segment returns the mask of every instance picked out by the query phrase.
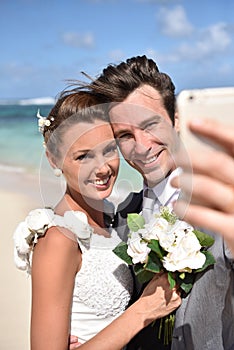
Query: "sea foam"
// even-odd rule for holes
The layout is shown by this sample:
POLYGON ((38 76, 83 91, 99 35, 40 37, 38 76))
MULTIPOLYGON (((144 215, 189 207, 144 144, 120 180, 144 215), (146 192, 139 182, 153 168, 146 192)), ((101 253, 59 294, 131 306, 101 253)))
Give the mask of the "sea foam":
POLYGON ((55 98, 51 97, 39 97, 35 98, 19 99, 4 99, 0 100, 0 105, 19 105, 23 106, 32 105, 53 105, 55 102, 55 98))

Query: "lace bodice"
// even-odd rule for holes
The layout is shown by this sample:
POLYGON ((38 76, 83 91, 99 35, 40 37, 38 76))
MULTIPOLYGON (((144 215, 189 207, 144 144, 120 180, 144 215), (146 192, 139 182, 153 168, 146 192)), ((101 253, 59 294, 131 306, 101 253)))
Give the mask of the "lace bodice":
POLYGON ((105 237, 94 233, 92 228, 88 225, 87 218, 84 213, 78 212, 66 212, 63 217, 57 215, 50 209, 40 209, 29 213, 27 219, 18 226, 14 234, 15 246, 15 262, 18 268, 30 271, 31 258, 33 253, 33 247, 36 243, 38 238, 44 235, 49 227, 56 225, 70 229, 75 235, 78 243, 82 252, 82 265, 80 270, 75 277, 71 315, 71 334, 79 336, 79 341, 82 343, 88 340, 109 324, 125 310, 130 300, 133 288, 133 283, 131 274, 127 265, 112 252, 116 245, 121 241, 117 234, 114 230, 110 230, 110 237, 105 237))

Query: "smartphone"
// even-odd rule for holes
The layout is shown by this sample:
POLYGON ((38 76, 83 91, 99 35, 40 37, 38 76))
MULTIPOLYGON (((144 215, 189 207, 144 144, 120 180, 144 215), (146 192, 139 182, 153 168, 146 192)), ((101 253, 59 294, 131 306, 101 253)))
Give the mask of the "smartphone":
POLYGON ((223 87, 221 88, 211 88, 188 90, 184 90, 179 93, 177 97, 177 105, 180 129, 180 137, 186 149, 191 150, 202 151, 212 147, 218 149, 222 148, 203 137, 199 137, 192 133, 187 126, 187 122, 191 119, 197 117, 214 119, 221 123, 221 124, 234 127, 234 87, 223 87))

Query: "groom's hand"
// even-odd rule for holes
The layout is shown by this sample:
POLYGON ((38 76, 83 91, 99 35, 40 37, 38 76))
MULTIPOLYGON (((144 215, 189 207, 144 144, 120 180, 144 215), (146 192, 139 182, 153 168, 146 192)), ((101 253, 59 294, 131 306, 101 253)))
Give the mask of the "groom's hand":
POLYGON ((78 348, 78 347, 82 344, 78 342, 78 337, 76 336, 70 335, 69 344, 69 350, 73 350, 78 348))

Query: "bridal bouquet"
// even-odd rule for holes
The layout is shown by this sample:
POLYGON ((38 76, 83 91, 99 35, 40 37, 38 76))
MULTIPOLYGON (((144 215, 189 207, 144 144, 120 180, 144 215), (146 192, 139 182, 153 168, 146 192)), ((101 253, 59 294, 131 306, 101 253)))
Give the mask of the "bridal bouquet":
MULTIPOLYGON (((112 251, 128 264, 133 266, 133 270, 137 277, 140 283, 148 282, 156 273, 167 272, 170 289, 178 285, 185 293, 189 293, 193 285, 196 273, 203 271, 209 266, 215 264, 214 256, 206 249, 214 244, 214 239, 210 236, 200 231, 196 230, 189 224, 181 220, 167 207, 161 207, 160 213, 153 215, 149 223, 145 224, 145 220, 141 215, 133 213, 128 215, 127 222, 130 231, 127 243, 122 242, 112 251)), ((164 341, 167 344, 172 333, 174 322, 172 315, 165 317, 165 325, 168 325, 170 329, 165 330, 164 341), (171 326, 167 323, 171 323, 171 326)))

